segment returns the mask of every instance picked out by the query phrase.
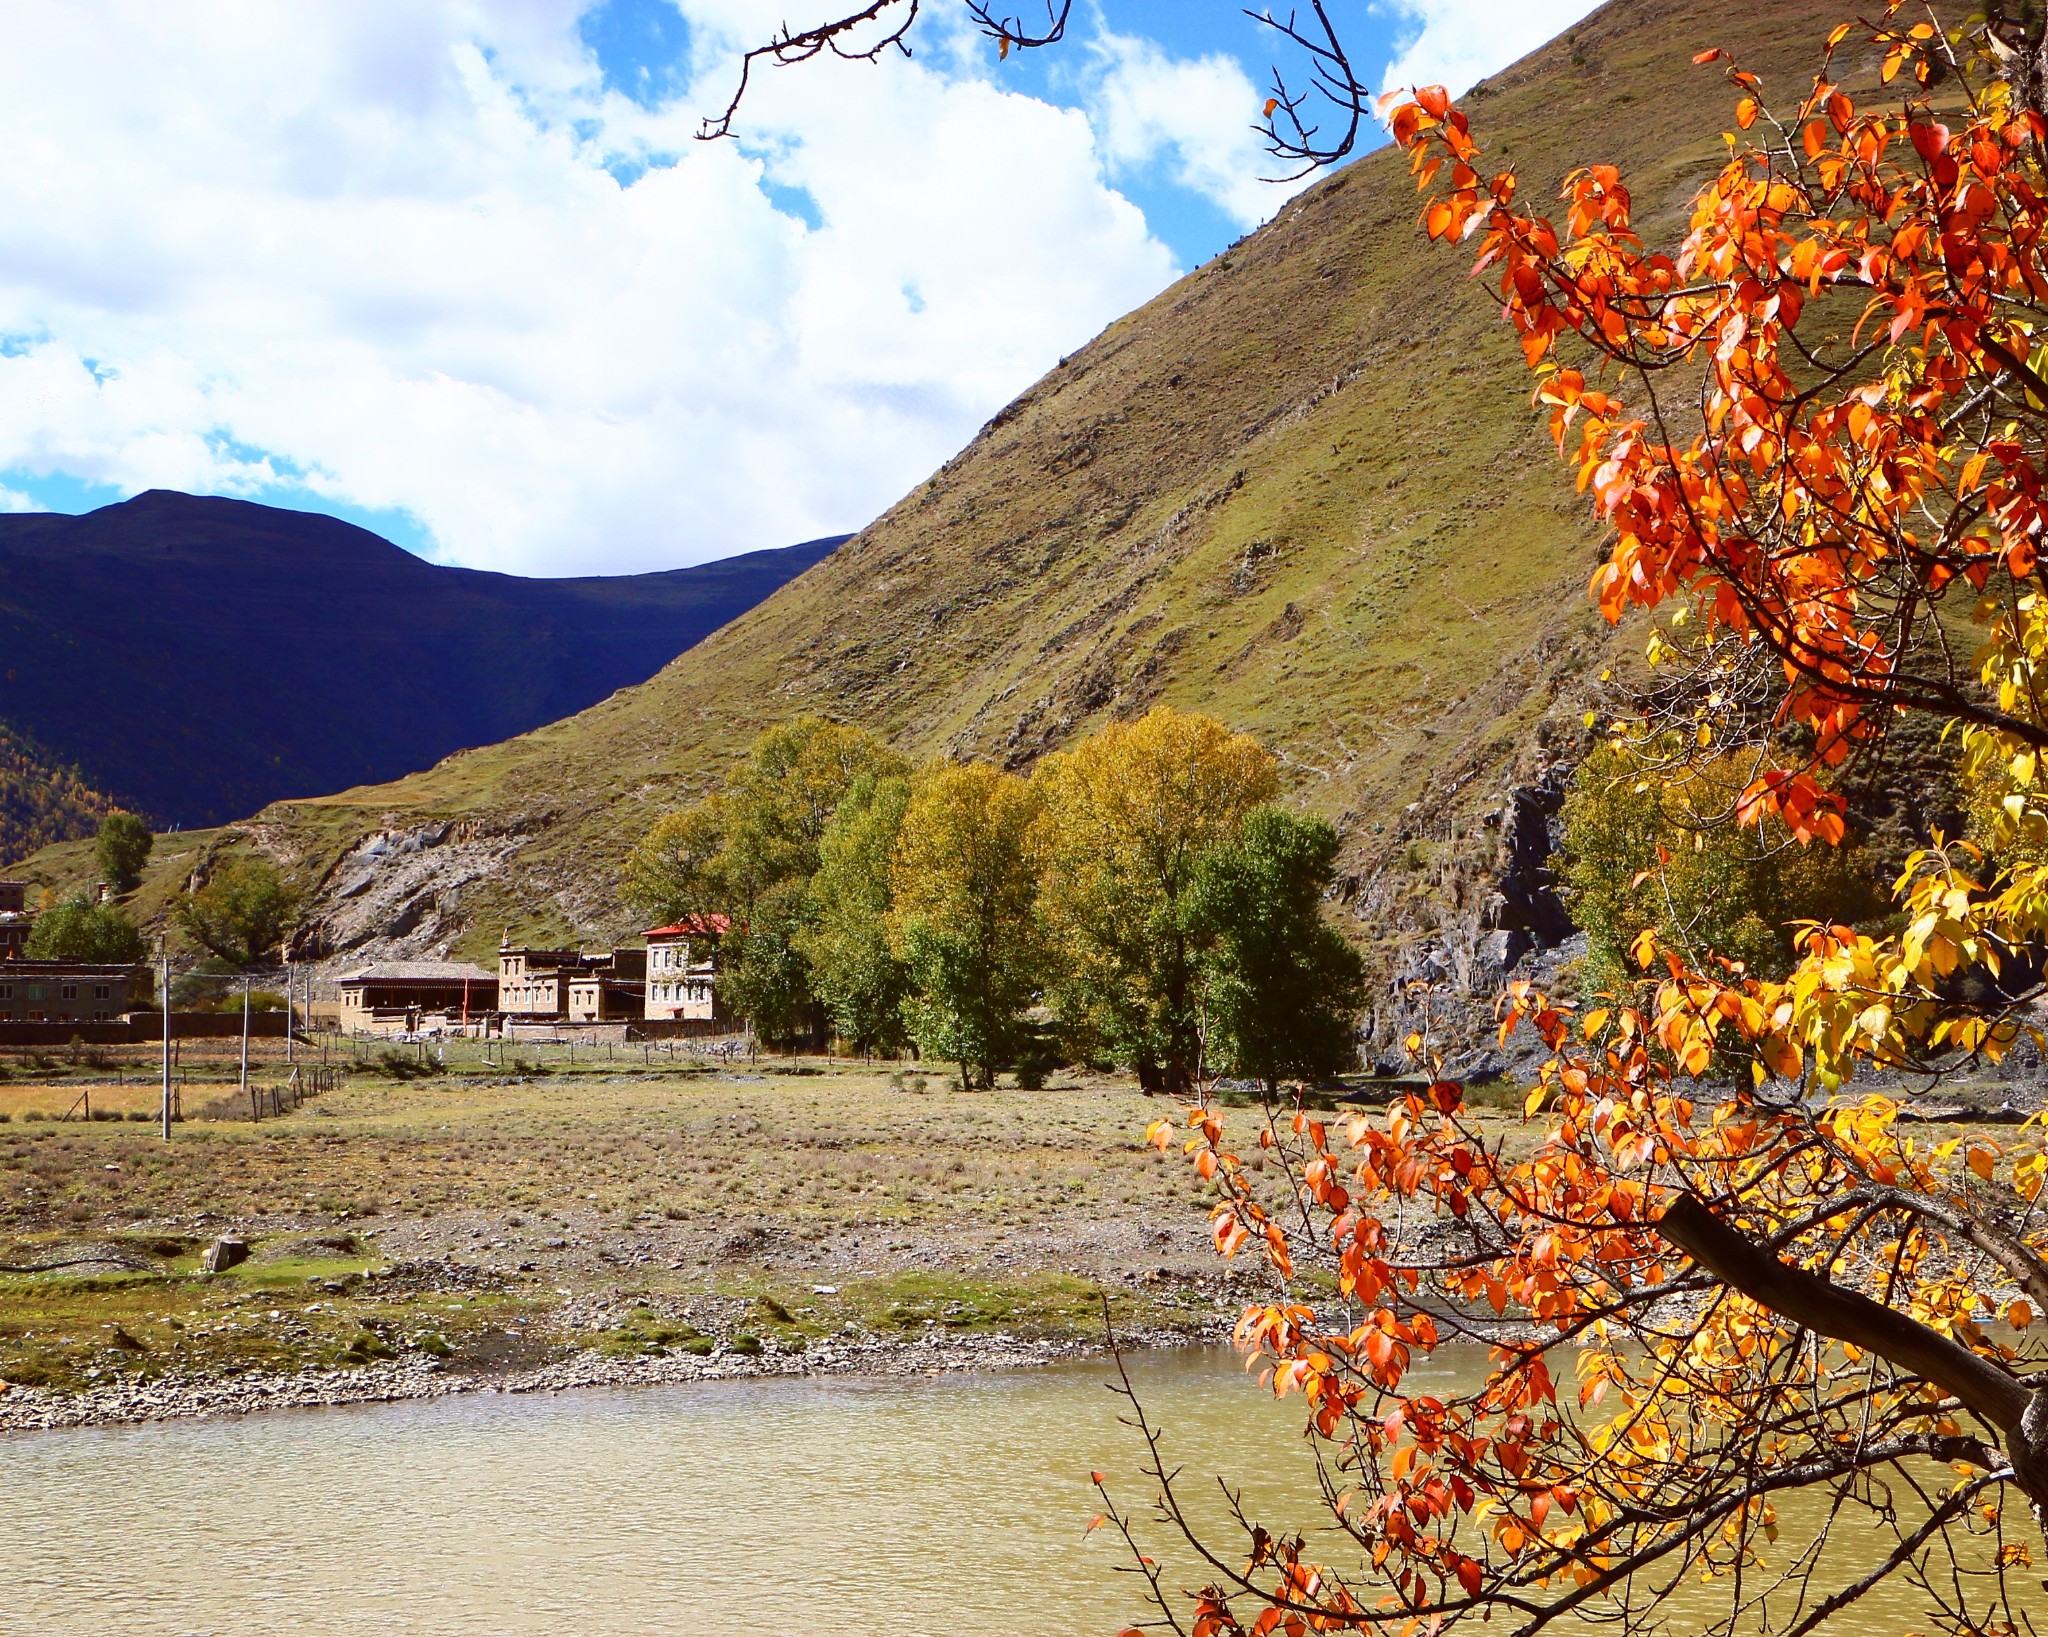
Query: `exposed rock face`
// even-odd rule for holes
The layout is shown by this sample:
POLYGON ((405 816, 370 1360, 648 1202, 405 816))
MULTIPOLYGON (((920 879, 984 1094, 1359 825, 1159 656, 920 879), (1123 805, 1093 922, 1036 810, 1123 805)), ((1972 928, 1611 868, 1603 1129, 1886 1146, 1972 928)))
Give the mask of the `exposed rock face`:
POLYGON ((1382 1074, 1410 1072, 1402 1042, 1417 1030, 1446 1055, 1446 1072, 1459 1079, 1483 1080, 1519 1070, 1535 1038, 1511 1038, 1505 1053, 1496 1047, 1496 1003, 1510 981, 1525 980, 1544 992, 1570 986, 1587 946, 1575 929, 1559 892, 1555 859, 1562 842, 1562 808, 1572 766, 1559 759, 1511 786, 1483 823, 1498 835, 1489 861, 1469 858, 1476 867, 1464 879, 1435 885, 1436 901, 1449 909, 1428 934, 1404 946, 1364 1029, 1364 1054, 1382 1074))
POLYGON ((372 833, 340 857, 310 899, 311 915, 294 937, 292 954, 302 960, 414 958, 446 949, 468 924, 462 905, 464 887, 493 875, 518 851, 523 839, 518 831, 489 830, 475 824, 446 822, 372 833))

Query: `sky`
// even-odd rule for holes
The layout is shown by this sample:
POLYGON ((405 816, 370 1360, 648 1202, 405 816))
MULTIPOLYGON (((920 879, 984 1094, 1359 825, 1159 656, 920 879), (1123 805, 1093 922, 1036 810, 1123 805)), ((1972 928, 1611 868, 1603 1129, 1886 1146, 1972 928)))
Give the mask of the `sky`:
MULTIPOLYGON (((1289 198, 1251 128, 1285 43, 1226 0, 1079 0, 1064 44, 999 60, 953 0, 925 0, 911 60, 758 70, 731 142, 694 142, 696 123, 730 95, 736 54, 774 30, 855 9, 835 0, 196 0, 68 3, 0 13, 0 509, 80 511, 160 486, 332 512, 436 561, 530 575, 606 574, 670 568, 861 527, 970 441, 980 424, 1067 353, 1268 218, 1289 198)), ((1591 9, 1589 0, 1330 0, 1329 9, 1374 88, 1444 82, 1457 91, 1511 62, 1591 9)))

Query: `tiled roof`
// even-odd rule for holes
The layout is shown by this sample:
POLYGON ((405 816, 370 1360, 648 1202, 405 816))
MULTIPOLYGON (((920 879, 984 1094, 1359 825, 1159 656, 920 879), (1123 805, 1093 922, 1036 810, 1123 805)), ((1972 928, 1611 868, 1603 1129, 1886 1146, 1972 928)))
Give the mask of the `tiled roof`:
POLYGON ((473 982, 495 984, 496 976, 470 963, 431 961, 394 961, 374 964, 342 975, 337 981, 343 985, 371 981, 473 982))
POLYGON ((642 935, 648 938, 693 935, 722 935, 730 929, 730 918, 722 914, 688 916, 676 924, 648 930, 642 935))

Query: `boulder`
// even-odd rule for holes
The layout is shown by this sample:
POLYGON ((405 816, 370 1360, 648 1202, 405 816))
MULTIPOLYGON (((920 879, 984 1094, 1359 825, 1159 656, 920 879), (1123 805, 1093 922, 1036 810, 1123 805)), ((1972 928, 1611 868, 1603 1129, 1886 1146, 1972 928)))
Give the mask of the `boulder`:
POLYGON ((224 1271, 247 1261, 251 1253, 248 1241, 239 1238, 224 1236, 215 1240, 203 1254, 201 1264, 202 1270, 208 1273, 216 1273, 224 1271))

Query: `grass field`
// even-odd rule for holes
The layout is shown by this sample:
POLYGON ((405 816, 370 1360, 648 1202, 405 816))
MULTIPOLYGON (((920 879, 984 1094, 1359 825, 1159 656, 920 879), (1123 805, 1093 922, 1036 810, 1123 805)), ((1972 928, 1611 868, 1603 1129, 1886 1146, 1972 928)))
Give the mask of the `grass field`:
MULTIPOLYGON (((249 1120, 226 1052, 205 1057, 188 1045, 176 1072, 186 1117, 166 1143, 158 1134, 156 1068, 146 1054, 45 1054, 0 1064, 0 1263, 0 1290, 0 1380, 71 1388, 117 1375, 335 1365, 424 1351, 459 1369, 530 1363, 582 1345, 633 1352, 750 1339, 789 1349, 846 1326, 887 1335, 942 1328, 1065 1336, 1100 1329, 1103 1287, 1135 1322, 1181 1324, 1215 1315, 1225 1286, 1206 1245, 1206 1199, 1184 1165, 1145 1146, 1142 1128, 1160 1107, 1115 1078, 1067 1078, 1046 1091, 961 1094, 948 1077, 842 1063, 706 1064, 527 1046, 504 1058, 468 1042, 425 1055, 397 1050, 360 1064, 330 1047, 342 1084, 279 1118, 249 1120), (250 1240, 251 1260, 218 1276, 198 1271, 203 1247, 230 1231, 250 1240)), ((253 1078, 274 1085, 284 1072, 277 1043, 264 1043, 253 1078)))

